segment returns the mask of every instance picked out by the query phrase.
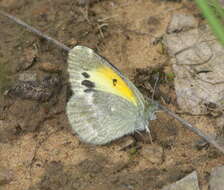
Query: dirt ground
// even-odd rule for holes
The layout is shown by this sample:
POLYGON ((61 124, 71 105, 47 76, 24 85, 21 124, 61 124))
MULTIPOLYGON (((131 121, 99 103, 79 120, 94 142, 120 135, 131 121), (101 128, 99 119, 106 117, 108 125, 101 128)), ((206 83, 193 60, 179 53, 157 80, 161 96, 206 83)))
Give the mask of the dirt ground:
MULTIPOLYGON (((6 178, 0 183, 0 189, 9 190, 53 190, 57 189, 74 190, 103 190, 108 189, 119 190, 130 189, 141 190, 160 189, 165 185, 177 181, 194 170, 198 172, 200 186, 202 190, 208 189, 208 177, 212 168, 224 163, 224 157, 213 147, 197 148, 199 137, 182 128, 180 124, 163 113, 158 113, 158 119, 151 123, 151 128, 154 145, 150 145, 145 139, 134 136, 136 143, 130 148, 122 148, 130 139, 126 137, 104 146, 93 146, 83 143, 71 132, 65 112, 65 107, 67 99, 67 91, 66 52, 31 33, 1 16, 0 22, 0 171, 6 178), (24 72, 34 72, 38 81, 45 81, 50 78, 57 79, 53 86, 51 91, 44 91, 42 99, 28 98, 4 95, 7 89, 15 85, 20 74, 24 72), (150 146, 159 146, 163 151, 160 162, 153 162, 142 154, 142 150, 150 146), (53 72, 45 72, 41 66, 45 63, 53 65, 53 72)), ((174 110, 178 109, 175 99, 171 66, 167 55, 161 43, 153 44, 154 40, 164 34, 172 14, 176 12, 183 12, 200 17, 192 1, 138 0, 115 0, 90 1, 89 6, 81 4, 86 1, 56 0, 35 0, 31 1, 25 0, 0 0, 0 8, 18 17, 47 34, 72 47, 77 44, 87 46, 94 49, 109 60, 133 81, 145 95, 151 96, 150 91, 147 84, 155 82, 155 74, 160 72, 163 79, 159 87, 161 91, 155 97, 160 101, 165 99, 166 106, 174 110)), ((215 119, 210 116, 193 116, 181 114, 188 121, 200 128, 211 133, 216 132, 215 119)))

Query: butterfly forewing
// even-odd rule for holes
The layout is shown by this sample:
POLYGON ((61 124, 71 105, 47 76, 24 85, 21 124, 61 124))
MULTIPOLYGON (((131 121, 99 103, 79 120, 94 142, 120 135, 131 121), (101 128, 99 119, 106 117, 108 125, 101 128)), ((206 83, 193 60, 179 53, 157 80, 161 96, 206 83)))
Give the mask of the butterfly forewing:
POLYGON ((67 109, 66 109, 69 121, 73 129, 80 137, 84 141, 93 144, 105 144, 124 135, 132 133, 136 130, 144 130, 147 122, 144 117, 144 99, 140 93, 128 79, 127 79, 118 71, 105 60, 87 47, 77 46, 70 51, 68 59, 68 64, 69 80, 73 94, 67 104, 67 109))

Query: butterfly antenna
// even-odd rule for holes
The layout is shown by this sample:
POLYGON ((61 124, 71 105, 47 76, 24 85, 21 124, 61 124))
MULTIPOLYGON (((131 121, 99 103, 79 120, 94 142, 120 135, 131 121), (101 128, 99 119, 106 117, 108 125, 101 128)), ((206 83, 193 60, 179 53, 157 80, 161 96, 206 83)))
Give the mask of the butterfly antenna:
POLYGON ((153 88, 152 100, 154 101, 155 92, 158 85, 159 79, 159 72, 158 74, 153 88))
POLYGON ((188 122, 177 115, 165 107, 160 104, 159 103, 159 108, 160 108, 166 112, 171 116, 177 120, 181 123, 188 129, 202 138, 207 142, 214 146, 215 147, 219 150, 224 154, 224 148, 221 146, 212 138, 203 133, 200 129, 194 127, 188 122))
POLYGON ((70 51, 71 49, 69 47, 58 41, 45 34, 31 26, 19 19, 1 10, 0 9, 0 14, 10 19, 16 23, 24 27, 29 31, 34 33, 43 38, 53 43, 61 48, 66 51, 70 51))

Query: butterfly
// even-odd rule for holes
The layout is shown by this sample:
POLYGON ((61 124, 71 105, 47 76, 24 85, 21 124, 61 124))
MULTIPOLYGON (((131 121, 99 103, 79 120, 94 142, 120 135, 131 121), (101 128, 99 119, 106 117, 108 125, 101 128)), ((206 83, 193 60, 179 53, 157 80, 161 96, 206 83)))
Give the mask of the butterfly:
POLYGON ((155 112, 158 108, 157 104, 149 101, 146 101, 141 93, 130 80, 129 80, 115 67, 102 57, 89 48, 81 46, 76 46, 69 51, 68 60, 68 65, 69 81, 71 86, 72 94, 67 104, 66 111, 69 122, 75 132, 84 142, 97 145, 101 145, 106 144, 125 135, 131 134, 137 131, 141 131, 145 130, 149 132, 149 121, 155 119, 155 112))

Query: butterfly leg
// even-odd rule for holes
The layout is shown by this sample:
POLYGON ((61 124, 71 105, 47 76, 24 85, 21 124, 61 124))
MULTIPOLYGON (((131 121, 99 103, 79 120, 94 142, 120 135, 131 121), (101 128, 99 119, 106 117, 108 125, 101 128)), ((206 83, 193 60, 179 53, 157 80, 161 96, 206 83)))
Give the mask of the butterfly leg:
MULTIPOLYGON (((145 128, 147 129, 145 129, 149 136, 150 142, 152 145, 153 143, 152 137, 150 131, 148 127, 145 128)), ((145 141, 149 141, 145 139, 143 135, 140 131, 136 130, 135 132, 141 136, 144 140, 145 141)))
POLYGON ((147 125, 146 128, 146 132, 148 133, 151 144, 153 144, 153 142, 151 134, 149 129, 147 125))

